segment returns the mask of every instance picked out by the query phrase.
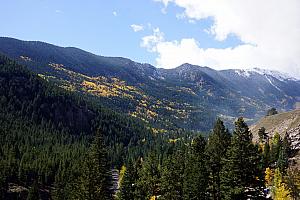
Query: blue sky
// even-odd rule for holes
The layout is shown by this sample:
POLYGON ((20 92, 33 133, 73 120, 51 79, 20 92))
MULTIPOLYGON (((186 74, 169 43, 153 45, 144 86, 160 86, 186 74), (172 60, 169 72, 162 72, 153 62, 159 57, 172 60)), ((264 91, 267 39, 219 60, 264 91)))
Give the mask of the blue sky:
POLYGON ((211 67, 215 69, 242 68, 252 68, 256 67, 281 71, 288 73, 300 78, 300 27, 300 0, 294 0, 224 0, 220 1, 216 0, 88 0, 84 1, 76 0, 2 0, 0 16, 2 20, 0 31, 0 36, 12 37, 24 40, 38 40, 62 46, 74 46, 99 55, 126 57, 139 62, 146 62, 158 67, 171 68, 187 63, 211 67), (132 29, 132 25, 138 25, 141 30, 136 32, 132 29))
POLYGON ((203 31, 212 25, 212 19, 201 20, 190 23, 185 19, 177 19, 176 14, 183 12, 183 9, 175 6, 169 6, 163 13, 164 6, 160 3, 149 0, 111 0, 107 1, 101 0, 89 0, 82 3, 84 1, 58 0, 8 0, 1 3, 1 8, 0 16, 3 21, 0 31, 1 36, 13 37, 24 40, 36 40, 43 41, 61 46, 75 46, 99 55, 116 56, 127 57, 136 61, 150 63, 156 65, 155 61, 156 53, 151 53, 140 46, 141 38, 152 33, 152 29, 158 27, 163 31, 168 40, 179 40, 182 38, 195 38, 205 48, 211 47, 222 48, 236 45, 240 41, 235 37, 229 37, 226 41, 220 42, 216 41, 213 36, 203 31), (145 30, 138 32, 134 32, 131 27, 132 24, 143 25, 145 30))

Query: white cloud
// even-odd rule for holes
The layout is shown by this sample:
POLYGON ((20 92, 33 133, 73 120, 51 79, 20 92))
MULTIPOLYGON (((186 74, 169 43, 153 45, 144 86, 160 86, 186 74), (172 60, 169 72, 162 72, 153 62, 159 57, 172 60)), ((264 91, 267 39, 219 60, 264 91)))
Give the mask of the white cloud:
POLYGON ((144 30, 144 27, 142 25, 132 24, 131 27, 132 28, 134 32, 138 32, 144 30))
POLYGON ((118 14, 116 11, 113 11, 112 14, 116 17, 118 14))
POLYGON ((146 49, 150 52, 158 52, 157 46, 162 43, 164 42, 164 34, 158 29, 160 28, 157 28, 153 29, 153 35, 146 36, 142 38, 141 47, 148 48, 146 49))
POLYGON ((288 72, 300 77, 300 0, 225 0, 221 1, 217 0, 154 0, 162 2, 167 7, 171 2, 184 9, 183 16, 190 20, 198 20, 205 19, 209 17, 213 18, 214 22, 211 28, 205 32, 215 35, 215 39, 221 42, 226 39, 229 34, 235 34, 244 44, 232 48, 222 49, 213 48, 207 49, 203 49, 194 38, 184 38, 179 41, 167 41, 163 38, 157 43, 152 43, 151 49, 158 53, 157 63, 160 67, 164 67, 168 68, 175 67, 185 62, 201 65, 205 65, 219 69, 228 68, 238 68, 263 67, 288 72))

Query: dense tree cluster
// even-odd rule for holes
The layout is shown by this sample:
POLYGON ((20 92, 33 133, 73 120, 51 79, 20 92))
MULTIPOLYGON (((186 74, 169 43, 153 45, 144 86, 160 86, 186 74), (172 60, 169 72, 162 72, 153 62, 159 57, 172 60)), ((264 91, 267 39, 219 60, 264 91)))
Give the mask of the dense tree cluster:
POLYGON ((171 153, 162 155, 161 152, 151 152, 145 159, 141 159, 134 164, 131 161, 127 166, 124 177, 122 179, 118 198, 126 200, 129 199, 166 199, 170 200, 174 199, 201 199, 266 199, 271 196, 274 199, 285 199, 298 198, 299 194, 299 172, 289 168, 289 159, 291 151, 288 137, 287 136, 282 139, 276 134, 272 139, 270 148, 268 140, 264 140, 259 143, 255 144, 252 139, 252 135, 248 127, 243 118, 239 118, 235 123, 235 129, 231 135, 220 119, 217 120, 214 128, 207 139, 200 135, 191 140, 179 141, 172 149, 171 153))

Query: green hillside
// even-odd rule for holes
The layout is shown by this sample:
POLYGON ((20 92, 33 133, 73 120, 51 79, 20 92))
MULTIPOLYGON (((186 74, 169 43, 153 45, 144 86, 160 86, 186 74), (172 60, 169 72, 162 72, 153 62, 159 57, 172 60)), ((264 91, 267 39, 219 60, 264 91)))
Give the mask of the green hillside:
MULTIPOLYGON (((96 132, 103 134, 108 153, 110 168, 119 167, 130 159, 136 159, 146 154, 150 149, 161 148, 161 143, 169 141, 161 139, 162 135, 155 136, 149 126, 130 117, 118 114, 101 106, 88 97, 80 96, 53 85, 6 57, 0 55, 0 163, 0 199, 16 199, 18 195, 22 199, 27 196, 28 190, 33 183, 38 182, 43 199, 47 199, 52 192, 67 196, 77 179, 83 171, 81 169, 89 147, 96 132)), ((183 134, 178 130, 178 135, 183 134)))

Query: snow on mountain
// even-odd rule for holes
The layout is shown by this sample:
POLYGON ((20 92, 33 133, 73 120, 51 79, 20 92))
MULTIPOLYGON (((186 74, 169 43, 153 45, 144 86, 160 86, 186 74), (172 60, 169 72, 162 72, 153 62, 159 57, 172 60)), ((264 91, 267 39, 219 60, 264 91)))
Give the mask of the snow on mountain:
POLYGON ((251 69, 236 69, 235 72, 236 74, 245 78, 248 78, 253 75, 258 74, 265 76, 268 80, 268 81, 271 80, 267 77, 270 76, 274 78, 275 78, 280 81, 285 81, 290 80, 295 81, 299 80, 295 78, 286 73, 279 72, 279 71, 263 69, 259 68, 255 68, 251 69))
POLYGON ((286 73, 281 72, 273 70, 270 70, 258 68, 254 68, 252 69, 255 73, 256 72, 262 75, 268 75, 273 77, 281 81, 291 80, 296 81, 297 81, 297 79, 293 77, 286 73))

